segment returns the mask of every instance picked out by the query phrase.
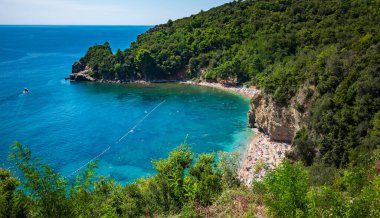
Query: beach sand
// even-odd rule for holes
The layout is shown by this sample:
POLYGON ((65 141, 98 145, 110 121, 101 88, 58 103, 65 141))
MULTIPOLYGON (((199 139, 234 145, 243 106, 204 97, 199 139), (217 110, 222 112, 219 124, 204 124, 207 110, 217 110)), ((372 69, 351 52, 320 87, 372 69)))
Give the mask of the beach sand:
POLYGON ((278 166, 282 161, 285 155, 285 152, 291 148, 290 144, 271 141, 269 137, 263 133, 258 131, 258 129, 254 129, 255 134, 254 135, 248 146, 241 165, 239 172, 239 177, 244 184, 248 186, 255 180, 259 181, 262 180, 265 175, 268 171, 272 170, 278 166))
POLYGON ((250 88, 245 87, 227 86, 225 86, 219 83, 199 82, 190 81, 186 81, 184 82, 179 82, 180 84, 184 84, 200 86, 213 88, 222 90, 238 94, 247 98, 251 99, 255 94, 255 93, 259 93, 262 92, 254 87, 248 87, 250 88))

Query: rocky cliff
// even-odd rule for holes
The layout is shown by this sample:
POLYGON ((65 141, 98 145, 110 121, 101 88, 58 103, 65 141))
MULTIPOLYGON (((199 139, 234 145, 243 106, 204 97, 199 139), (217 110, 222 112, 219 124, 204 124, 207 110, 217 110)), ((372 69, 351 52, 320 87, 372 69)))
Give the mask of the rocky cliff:
POLYGON ((251 101, 251 109, 248 114, 248 116, 250 127, 255 127, 266 134, 268 134, 272 140, 286 142, 290 143, 299 129, 305 126, 307 115, 305 112, 310 106, 310 101, 313 91, 310 95, 310 88, 307 90, 302 90, 294 97, 287 106, 280 106, 276 104, 271 95, 260 93, 255 93, 251 101))
POLYGON ((72 66, 72 71, 69 76, 70 80, 73 81, 94 81, 97 79, 95 79, 89 75, 89 73, 91 70, 87 65, 83 63, 78 61, 79 62, 75 62, 72 66))

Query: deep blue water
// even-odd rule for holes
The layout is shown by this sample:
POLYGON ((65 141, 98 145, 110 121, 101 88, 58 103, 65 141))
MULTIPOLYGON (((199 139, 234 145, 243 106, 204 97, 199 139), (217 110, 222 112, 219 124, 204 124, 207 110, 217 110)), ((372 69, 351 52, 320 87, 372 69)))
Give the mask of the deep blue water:
POLYGON ((147 86, 137 85, 121 85, 82 83, 71 83, 63 79, 70 73, 72 63, 80 58, 92 44, 109 41, 114 51, 118 48, 124 49, 149 27, 143 26, 0 26, 0 166, 7 167, 12 166, 7 160, 10 144, 17 140, 31 148, 34 154, 39 156, 47 163, 66 176, 112 145, 108 151, 100 157, 99 174, 113 177, 117 181, 124 183, 154 173, 150 160, 166 157, 169 151, 179 145, 186 139, 196 153, 211 152, 220 150, 229 151, 242 149, 250 133, 247 127, 248 101, 240 96, 212 89, 172 84, 147 86), (166 101, 153 112, 119 144, 114 143, 125 134, 162 101, 166 101), (20 94, 25 86, 31 91, 27 94, 20 94))

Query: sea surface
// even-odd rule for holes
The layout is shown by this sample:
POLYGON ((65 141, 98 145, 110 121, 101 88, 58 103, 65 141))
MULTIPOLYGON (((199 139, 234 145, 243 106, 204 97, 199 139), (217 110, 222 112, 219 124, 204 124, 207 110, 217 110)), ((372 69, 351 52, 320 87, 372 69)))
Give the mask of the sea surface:
POLYGON ((49 164, 64 176, 75 175, 75 171, 92 159, 99 156, 100 163, 97 171, 99 175, 110 176, 120 183, 130 182, 140 177, 155 174, 150 161, 157 159, 165 158, 171 150, 186 141, 196 153, 206 152, 243 150, 251 132, 247 127, 248 100, 237 95, 213 89, 174 84, 154 85, 149 86, 118 84, 71 83, 63 79, 71 72, 71 65, 83 55, 91 45, 109 42, 114 51, 127 48, 136 37, 150 28, 149 26, 0 26, 0 167, 13 167, 12 163, 7 160, 10 145, 16 140, 29 147, 34 155, 41 157, 42 161, 49 164), (25 86, 31 91, 27 94, 21 94, 25 86))

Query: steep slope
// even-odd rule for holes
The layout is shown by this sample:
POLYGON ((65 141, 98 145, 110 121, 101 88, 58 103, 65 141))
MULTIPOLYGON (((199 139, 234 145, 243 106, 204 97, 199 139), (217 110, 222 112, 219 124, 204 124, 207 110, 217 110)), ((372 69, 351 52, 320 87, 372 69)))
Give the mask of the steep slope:
POLYGON ((275 138, 279 131, 270 131, 277 128, 283 133, 276 139, 289 141, 296 135, 293 143, 296 147, 289 157, 302 160, 309 165, 316 161, 339 167, 344 166, 351 161, 356 161, 368 154, 380 144, 378 137, 370 137, 371 132, 378 131, 375 127, 380 108, 380 9, 379 2, 375 0, 334 0, 330 1, 274 0, 245 0, 232 2, 186 18, 174 21, 169 20, 166 24, 156 26, 138 37, 137 41, 131 44, 130 48, 113 54, 108 43, 91 47, 84 57, 74 64, 71 76, 72 80, 118 80, 122 81, 166 79, 199 79, 223 83, 253 84, 265 91, 262 97, 253 101, 256 125, 268 132, 275 138), (271 111, 266 110, 264 105, 270 105, 271 111))

